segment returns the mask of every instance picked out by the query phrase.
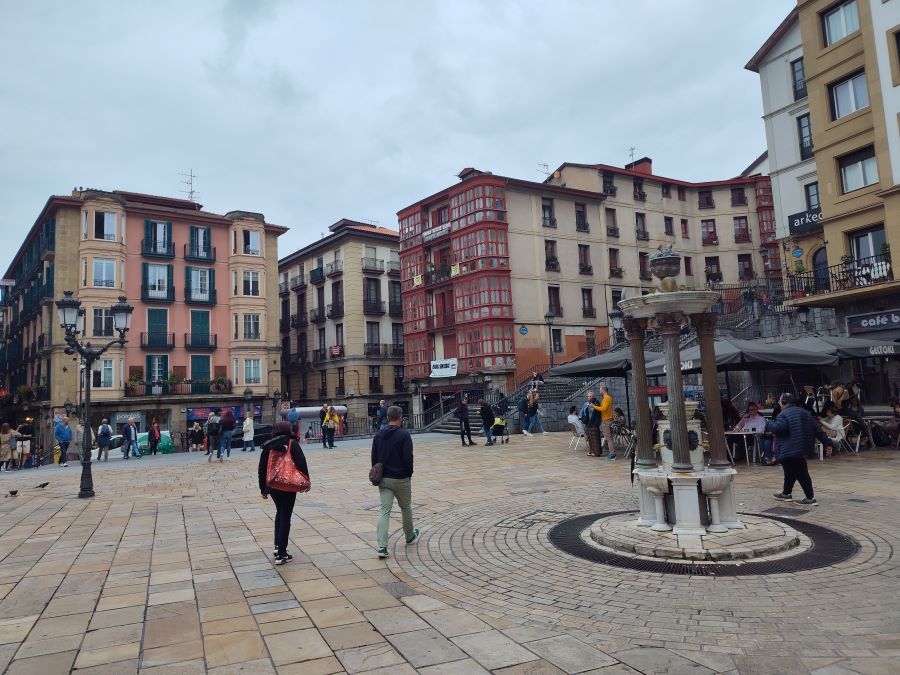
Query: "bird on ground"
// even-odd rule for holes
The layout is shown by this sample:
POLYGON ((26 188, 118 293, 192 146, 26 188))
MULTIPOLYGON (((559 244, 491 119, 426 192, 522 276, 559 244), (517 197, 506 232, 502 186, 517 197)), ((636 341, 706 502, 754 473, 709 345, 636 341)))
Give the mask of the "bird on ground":
POLYGON ((44 482, 44 483, 37 485, 36 488, 44 489, 48 484, 49 486, 49 482, 44 482))

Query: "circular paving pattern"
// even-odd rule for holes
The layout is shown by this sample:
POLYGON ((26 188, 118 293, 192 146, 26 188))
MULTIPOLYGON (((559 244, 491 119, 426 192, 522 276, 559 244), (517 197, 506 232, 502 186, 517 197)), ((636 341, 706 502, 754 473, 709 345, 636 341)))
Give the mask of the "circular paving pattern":
MULTIPOLYGON (((777 560, 751 564, 773 566, 762 574, 739 575, 676 575, 596 563, 564 553, 551 543, 550 532, 561 523, 582 521, 572 528, 580 533, 597 518, 597 513, 637 509, 636 496, 621 487, 607 490, 590 487, 538 492, 461 506, 417 520, 423 534, 417 545, 408 547, 394 537, 388 565, 400 579, 460 607, 518 623, 533 621, 557 626, 601 647, 613 640, 618 644, 648 644, 648 640, 674 641, 771 652, 787 624, 808 626, 812 640, 824 646, 831 642, 852 645, 861 635, 848 639, 841 629, 850 620, 881 621, 892 625, 900 614, 900 597, 884 592, 900 574, 890 541, 897 538, 888 523, 843 507, 807 512, 804 519, 824 521, 839 534, 851 532, 858 545, 857 554, 838 562, 805 565, 800 571, 781 568, 777 560)), ((743 510, 761 511, 773 504, 742 494, 743 510)), ((791 525, 803 532, 813 531, 817 523, 801 521, 791 525)))

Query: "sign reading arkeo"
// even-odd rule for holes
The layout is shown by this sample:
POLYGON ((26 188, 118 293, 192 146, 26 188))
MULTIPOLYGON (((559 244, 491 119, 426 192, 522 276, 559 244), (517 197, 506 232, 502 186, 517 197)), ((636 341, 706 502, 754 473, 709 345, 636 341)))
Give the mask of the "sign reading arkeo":
POLYGON ((822 222, 824 219, 819 209, 814 209, 788 216, 788 230, 791 235, 799 235, 817 231, 822 228, 822 222))
POLYGON ((452 358, 448 359, 440 360, 430 362, 431 366, 430 378, 446 378, 455 377, 457 374, 458 362, 456 358, 452 358))
POLYGON ((853 334, 867 333, 895 329, 900 329, 900 309, 890 311, 859 315, 847 318, 848 333, 853 334))

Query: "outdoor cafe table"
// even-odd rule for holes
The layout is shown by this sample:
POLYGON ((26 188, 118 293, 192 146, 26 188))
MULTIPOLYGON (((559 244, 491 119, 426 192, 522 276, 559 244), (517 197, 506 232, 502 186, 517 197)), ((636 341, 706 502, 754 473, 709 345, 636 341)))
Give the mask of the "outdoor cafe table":
MULTIPOLYGON (((754 457, 754 461, 758 461, 759 455, 758 433, 753 431, 743 431, 734 430, 725 432, 727 445, 727 436, 738 436, 742 437, 745 450, 745 455, 748 467, 751 462, 750 456, 751 457, 750 445, 748 445, 748 437, 752 438, 752 453, 754 457)), ((730 445, 728 448, 729 454, 731 454, 730 445)), ((734 464, 734 459, 732 454, 732 464, 734 464)))

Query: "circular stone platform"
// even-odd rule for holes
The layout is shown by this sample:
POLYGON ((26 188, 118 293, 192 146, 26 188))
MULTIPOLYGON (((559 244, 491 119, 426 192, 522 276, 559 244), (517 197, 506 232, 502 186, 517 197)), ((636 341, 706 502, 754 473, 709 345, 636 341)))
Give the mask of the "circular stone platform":
POLYGON ((595 521, 581 537, 589 544, 610 550, 640 556, 672 560, 711 561, 744 560, 777 557, 789 551, 791 555, 810 549, 811 543, 807 537, 785 523, 763 518, 745 515, 739 517, 746 528, 730 530, 724 533, 708 533, 701 535, 676 535, 671 532, 658 532, 636 525, 637 518, 633 512, 608 516, 595 521))

